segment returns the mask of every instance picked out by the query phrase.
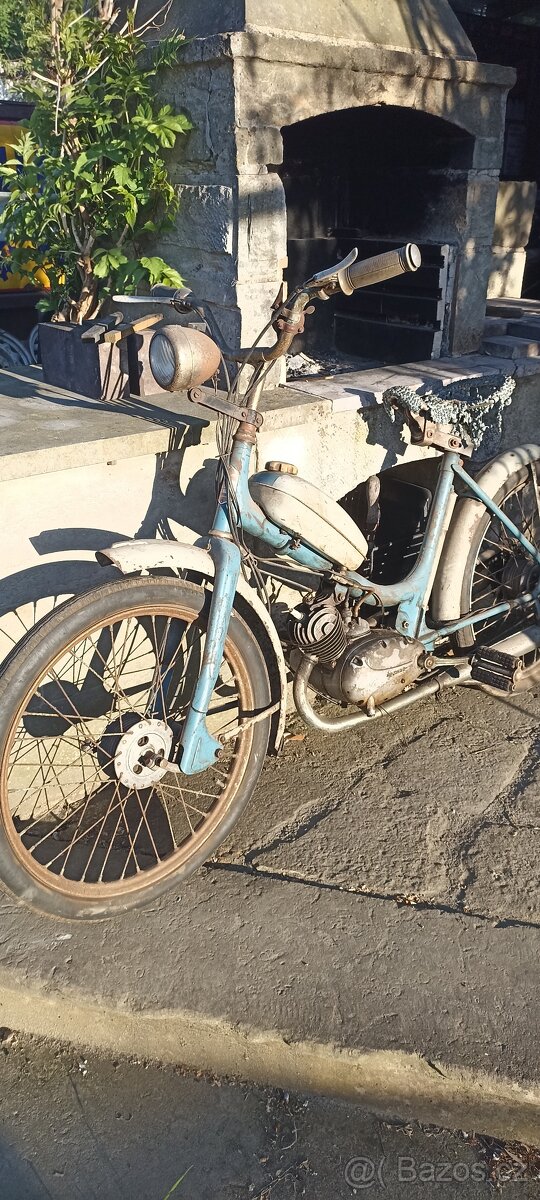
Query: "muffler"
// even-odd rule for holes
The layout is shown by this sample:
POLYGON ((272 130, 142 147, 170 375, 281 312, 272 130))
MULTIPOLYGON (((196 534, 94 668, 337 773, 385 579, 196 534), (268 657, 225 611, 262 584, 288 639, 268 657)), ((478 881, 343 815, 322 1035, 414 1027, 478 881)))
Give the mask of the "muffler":
POLYGON ((294 702, 299 713, 307 725, 324 732, 338 732, 365 724, 379 717, 391 715, 449 687, 471 684, 494 695, 509 694, 527 690, 540 680, 540 661, 527 669, 522 658, 540 648, 540 626, 532 626, 527 629, 511 635, 485 650, 485 655, 494 653, 502 660, 507 660, 507 680, 511 662, 513 666, 513 676, 510 687, 504 687, 474 676, 473 672, 482 662, 482 648, 470 659, 460 659, 450 660, 447 667, 408 689, 400 695, 386 702, 384 706, 332 719, 323 716, 315 711, 307 695, 310 677, 318 661, 313 656, 303 656, 296 672, 293 687, 294 702))

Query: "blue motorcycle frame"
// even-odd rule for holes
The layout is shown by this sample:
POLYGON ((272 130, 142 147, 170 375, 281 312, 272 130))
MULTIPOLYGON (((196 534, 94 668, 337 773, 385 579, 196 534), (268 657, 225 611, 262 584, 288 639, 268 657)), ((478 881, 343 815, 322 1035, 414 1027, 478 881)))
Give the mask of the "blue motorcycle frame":
MULTIPOLYGON (((439 628, 429 628, 426 619, 431 591, 443 549, 457 495, 455 488, 456 479, 466 486, 468 495, 478 500, 496 517, 527 554, 540 566, 540 552, 525 536, 465 469, 459 451, 444 451, 421 551, 411 573, 396 584, 375 586, 358 572, 336 570, 336 564, 324 558, 298 534, 293 537, 268 520, 249 492, 249 475, 253 439, 244 440, 239 429, 233 443, 230 461, 230 473, 243 532, 259 539, 280 556, 318 573, 338 576, 345 594, 376 607, 397 607, 396 629, 407 636, 418 638, 429 652, 442 639, 459 630, 505 613, 517 605, 524 607, 534 602, 539 610, 540 583, 533 592, 521 595, 518 599, 470 614, 439 628)), ((206 715, 221 665, 226 637, 241 569, 241 553, 231 534, 231 514, 224 493, 219 500, 209 540, 209 552, 214 563, 215 575, 205 645, 200 672, 181 737, 181 769, 187 776, 203 771, 213 764, 222 746, 207 730, 206 715)), ((256 388, 250 399, 251 410, 257 409, 262 388, 256 388)), ((268 471, 267 481, 271 482, 276 475, 268 471)))

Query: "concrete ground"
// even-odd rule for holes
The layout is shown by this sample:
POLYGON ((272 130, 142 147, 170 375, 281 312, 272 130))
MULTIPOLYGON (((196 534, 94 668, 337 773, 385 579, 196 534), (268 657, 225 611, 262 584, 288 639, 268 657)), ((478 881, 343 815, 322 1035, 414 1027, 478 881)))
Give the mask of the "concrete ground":
POLYGON ((441 1192, 450 1200, 489 1200, 492 1178, 498 1180, 503 1198, 519 1194, 520 1200, 532 1200, 538 1193, 540 1155, 531 1158, 521 1147, 501 1148, 477 1138, 413 1124, 383 1121, 355 1106, 213 1078, 192 1076, 176 1069, 134 1060, 112 1059, 4 1032, 0 1055, 0 1195, 10 1200, 163 1200, 172 1193, 180 1200, 343 1200, 366 1192, 393 1200, 420 1200, 441 1192))
POLYGON ((471 1128, 540 1145, 540 1042, 538 1038, 540 923, 538 851, 540 825, 538 696, 531 693, 509 701, 462 689, 345 736, 318 736, 293 723, 282 758, 269 761, 254 801, 218 857, 182 890, 145 910, 104 924, 85 926, 54 922, 16 906, 7 896, 0 906, 0 1024, 29 1031, 297 1089, 353 1098, 370 1109, 456 1128, 471 1128))

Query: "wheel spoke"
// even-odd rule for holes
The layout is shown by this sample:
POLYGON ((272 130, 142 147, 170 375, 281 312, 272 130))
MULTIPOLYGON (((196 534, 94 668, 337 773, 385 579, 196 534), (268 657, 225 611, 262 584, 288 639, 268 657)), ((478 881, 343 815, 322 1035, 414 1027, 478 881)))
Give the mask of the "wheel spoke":
MULTIPOLYGON (((109 617, 95 625, 81 617, 81 634, 62 642, 61 619, 58 615, 57 651, 45 663, 20 708, 3 752, 4 785, 0 800, 13 851, 30 874, 68 896, 140 888, 140 881, 188 864, 199 847, 209 845, 240 786, 250 752, 253 730, 248 728, 227 744, 224 760, 195 777, 159 772, 158 737, 166 737, 165 757, 177 754, 182 725, 199 673, 206 634, 196 587, 185 584, 187 592, 198 597, 198 608, 183 602, 176 588, 168 606, 132 603, 122 614, 109 605, 109 617), (131 781, 131 771, 146 771, 144 783, 131 781), (147 721, 148 737, 140 738, 147 721), (148 772, 157 779, 148 783, 148 772)), ((232 657, 227 648, 208 710, 209 731, 218 738, 237 725, 243 712, 253 709, 253 695, 246 688, 242 649, 234 645, 232 657)), ((171 581, 145 581, 140 584, 159 597, 171 581)))
MULTIPOLYGON (((511 535, 498 517, 494 514, 485 530, 478 551, 471 582, 471 597, 470 610, 478 613, 483 609, 517 597, 527 589, 526 583, 531 560, 516 538, 511 535)), ((530 541, 537 544, 540 532, 540 506, 535 464, 527 471, 527 478, 510 492, 501 502, 501 509, 530 541)), ((509 632, 523 622, 523 612, 514 606, 507 612, 478 622, 474 627, 474 636, 482 640, 489 633, 488 641, 509 632)))

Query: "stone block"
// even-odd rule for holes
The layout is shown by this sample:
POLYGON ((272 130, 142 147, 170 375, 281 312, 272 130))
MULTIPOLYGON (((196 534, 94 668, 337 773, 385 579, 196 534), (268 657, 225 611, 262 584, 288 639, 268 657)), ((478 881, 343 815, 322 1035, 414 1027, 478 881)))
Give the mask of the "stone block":
POLYGON ((507 327, 506 332, 510 335, 520 338, 529 338, 533 340, 540 341, 540 315, 529 317, 525 316, 518 320, 506 322, 507 327))
POLYGON ((218 184, 212 185, 202 184, 198 185, 180 184, 178 190, 180 206, 176 222, 176 236, 179 243, 187 248, 199 248, 209 252, 230 254, 233 250, 234 240, 235 203, 232 187, 218 184))
POLYGON ((521 248, 516 249, 494 246, 492 253, 492 261, 488 284, 487 295, 488 299, 503 297, 519 298, 521 296, 526 260, 526 251, 521 248))
POLYGON ((513 360, 523 358, 540 358, 540 340, 533 340, 516 336, 506 335, 507 336, 489 337, 484 340, 483 348, 486 353, 499 357, 513 360))
POLYGON ((537 193, 537 183, 530 181, 520 181, 507 180, 499 182, 495 218, 495 245, 510 248, 523 248, 527 246, 529 240, 535 209, 537 193))
MULTIPOLYGON (((247 283, 238 283, 236 290, 237 302, 242 314, 242 326, 241 339, 244 346, 250 346, 272 316, 272 305, 276 297, 281 280, 276 277, 262 282, 258 276, 257 279, 247 283)), ((271 328, 264 338, 262 344, 272 346, 277 337, 271 328)))
POLYGON ((286 202, 283 184, 276 172, 263 175, 241 175, 238 182, 238 279, 244 282, 251 280, 255 270, 259 281, 280 279, 287 253, 286 230, 286 202))
POLYGON ((484 333, 485 305, 487 283, 491 266, 491 247, 477 242, 473 237, 466 241, 458 259, 451 336, 451 354, 471 354, 480 347, 484 333))
POLYGON ((185 161, 224 166, 227 162, 234 169, 234 100, 233 69, 231 61, 225 58, 219 62, 187 64, 179 61, 178 67, 165 73, 159 87, 160 98, 165 103, 170 103, 175 111, 187 112, 193 127, 185 139, 179 139, 173 158, 185 161))
POLYGON ((283 142, 281 131, 275 127, 263 127, 261 128, 236 128, 236 139, 237 166, 240 173, 258 173, 265 172, 269 165, 276 166, 283 162, 283 142))
POLYGON ((474 169, 481 170, 494 170, 499 173, 502 161, 504 142, 504 121, 500 126, 499 130, 495 136, 488 137, 482 136, 477 136, 475 142, 472 165, 474 169))
POLYGON ((498 180, 491 175, 471 173, 468 180, 466 213, 467 219, 467 232, 469 236, 477 238, 481 243, 493 242, 493 228, 498 189, 498 180))

